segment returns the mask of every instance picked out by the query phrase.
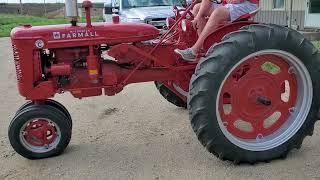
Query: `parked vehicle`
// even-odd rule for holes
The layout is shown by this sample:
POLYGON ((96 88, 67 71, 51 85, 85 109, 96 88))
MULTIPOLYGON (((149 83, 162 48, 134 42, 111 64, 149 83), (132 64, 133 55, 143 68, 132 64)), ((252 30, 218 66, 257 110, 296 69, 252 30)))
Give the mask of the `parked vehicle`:
POLYGON ((162 29, 166 24, 166 17, 174 17, 175 15, 172 7, 175 5, 180 8, 185 4, 185 0, 143 0, 145 1, 137 0, 108 0, 104 4, 103 17, 104 21, 108 22, 112 22, 112 14, 116 14, 119 15, 122 22, 138 22, 150 24, 160 29, 162 29))

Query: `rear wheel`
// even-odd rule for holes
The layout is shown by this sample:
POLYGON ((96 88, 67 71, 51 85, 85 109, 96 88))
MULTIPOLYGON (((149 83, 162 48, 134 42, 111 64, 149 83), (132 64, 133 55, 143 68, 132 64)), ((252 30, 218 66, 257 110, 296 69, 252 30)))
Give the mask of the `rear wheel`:
POLYGON ((62 153, 69 143, 71 138, 71 134, 70 119, 65 116, 62 112, 55 108, 51 106, 45 105, 31 105, 26 107, 18 112, 11 122, 8 133, 10 142, 15 151, 25 158, 32 159, 37 159, 50 157, 58 155, 62 153))
POLYGON ((187 103, 184 101, 178 96, 163 84, 161 82, 155 81, 155 85, 158 90, 163 97, 169 102, 172 104, 173 104, 178 107, 188 108, 187 107, 187 103))
POLYGON ((212 153, 222 159, 234 161, 235 163, 244 162, 254 163, 260 161, 267 161, 286 156, 291 149, 300 147, 306 135, 312 135, 315 121, 317 120, 317 112, 319 108, 319 84, 314 82, 320 74, 317 69, 320 65, 320 59, 316 48, 301 35, 297 32, 283 27, 271 25, 251 25, 238 32, 231 33, 225 37, 221 43, 209 49, 208 56, 199 63, 190 83, 190 95, 188 102, 192 127, 202 144, 212 153))

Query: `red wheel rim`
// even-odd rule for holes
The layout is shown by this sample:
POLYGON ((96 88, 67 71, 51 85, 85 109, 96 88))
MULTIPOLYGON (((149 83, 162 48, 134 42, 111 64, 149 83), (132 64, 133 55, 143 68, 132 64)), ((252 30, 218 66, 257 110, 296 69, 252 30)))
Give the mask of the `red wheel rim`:
POLYGON ((296 75, 290 72, 291 70, 290 66, 282 57, 271 54, 263 54, 248 59, 237 66, 226 79, 221 89, 218 108, 222 123, 224 124, 228 132, 234 136, 244 139, 255 139, 265 137, 274 133, 281 128, 288 119, 295 105, 297 97, 297 84, 296 75), (265 123, 276 114, 280 116, 270 124, 265 123), (246 129, 238 126, 244 125, 246 129))
POLYGON ((22 130, 22 134, 25 142, 30 146, 39 147, 46 147, 53 143, 56 139, 58 135, 57 130, 54 124, 49 122, 48 120, 42 119, 35 119, 26 124, 25 128, 22 130))

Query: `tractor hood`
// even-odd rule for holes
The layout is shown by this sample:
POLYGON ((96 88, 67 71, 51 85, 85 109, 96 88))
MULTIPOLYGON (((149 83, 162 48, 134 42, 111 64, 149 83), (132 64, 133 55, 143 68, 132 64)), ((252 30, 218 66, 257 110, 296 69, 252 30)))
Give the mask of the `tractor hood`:
POLYGON ((34 40, 41 43, 40 45, 35 43, 38 48, 58 48, 74 46, 78 46, 91 44, 93 45, 104 44, 115 45, 113 44, 136 42, 149 40, 158 37, 160 33, 158 29, 151 25, 140 23, 93 23, 92 27, 88 27, 83 23, 76 26, 72 26, 68 24, 64 25, 35 26, 26 25, 24 26, 14 28, 11 32, 11 40, 34 40))

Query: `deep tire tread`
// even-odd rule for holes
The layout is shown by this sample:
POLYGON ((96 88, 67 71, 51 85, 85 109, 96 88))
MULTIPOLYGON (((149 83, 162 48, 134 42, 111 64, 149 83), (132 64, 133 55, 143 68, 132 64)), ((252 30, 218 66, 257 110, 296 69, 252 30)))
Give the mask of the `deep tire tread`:
MULTIPOLYGON (((68 119, 68 124, 69 122, 71 129, 72 127, 72 118, 70 114, 66 108, 60 103, 59 102, 52 99, 46 99, 44 102, 44 104, 52 107, 55 108, 63 113, 68 119)), ((15 115, 16 115, 21 111, 30 106, 34 105, 35 104, 31 101, 29 101, 25 103, 17 110, 15 115)))
POLYGON ((201 60, 197 66, 196 71, 192 77, 190 83, 188 101, 188 107, 190 116, 191 126, 203 146, 220 159, 225 160, 231 160, 234 164, 245 163, 254 164, 258 162, 269 162, 275 159, 282 158, 286 158, 289 152, 295 148, 299 149, 305 137, 313 134, 314 125, 317 119, 317 113, 320 106, 320 98, 317 94, 320 89, 319 83, 317 83, 315 77, 320 77, 320 57, 316 48, 299 33, 293 30, 277 25, 256 24, 243 27, 240 31, 231 33, 225 36, 222 42, 214 45, 209 49, 206 57, 201 60), (290 139, 282 145, 266 151, 254 152, 239 148, 227 140, 224 136, 216 122, 208 119, 212 119, 213 109, 204 108, 213 100, 211 90, 219 87, 223 78, 218 76, 222 74, 232 66, 232 61, 237 58, 246 56, 257 51, 267 49, 272 47, 295 54, 300 59, 302 59, 310 73, 314 87, 314 97, 311 110, 306 121, 296 134, 290 139), (292 44, 288 45, 289 41, 292 44))
POLYGON ((69 118, 63 113, 59 110, 51 106, 47 105, 30 105, 18 111, 18 112, 12 120, 9 127, 8 134, 10 143, 16 152, 22 156, 29 159, 39 159, 51 157, 59 155, 63 152, 70 142, 72 133, 72 129, 70 125, 69 118), (61 133, 61 138, 57 146, 53 149, 47 152, 41 153, 31 151, 24 147, 20 141, 19 137, 21 126, 31 118, 47 118, 59 125, 61 133))

